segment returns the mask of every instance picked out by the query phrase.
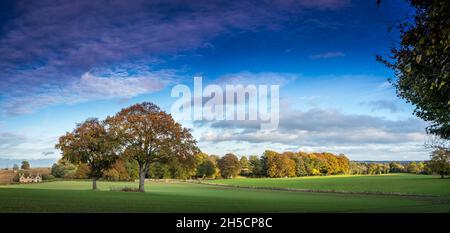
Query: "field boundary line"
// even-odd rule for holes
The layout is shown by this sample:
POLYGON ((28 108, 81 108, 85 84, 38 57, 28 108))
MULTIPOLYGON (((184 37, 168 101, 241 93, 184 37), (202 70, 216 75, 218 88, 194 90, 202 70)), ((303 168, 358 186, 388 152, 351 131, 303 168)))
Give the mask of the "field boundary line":
POLYGON ((207 185, 219 187, 240 188, 242 189, 261 190, 287 191, 295 192, 316 193, 320 193, 343 194, 366 195, 392 196, 417 197, 441 197, 443 196, 424 194, 410 194, 406 193, 386 192, 369 192, 357 191, 335 190, 327 190, 305 189, 292 188, 274 187, 247 186, 224 184, 213 183, 201 181, 190 180, 186 180, 182 182, 193 183, 207 185))

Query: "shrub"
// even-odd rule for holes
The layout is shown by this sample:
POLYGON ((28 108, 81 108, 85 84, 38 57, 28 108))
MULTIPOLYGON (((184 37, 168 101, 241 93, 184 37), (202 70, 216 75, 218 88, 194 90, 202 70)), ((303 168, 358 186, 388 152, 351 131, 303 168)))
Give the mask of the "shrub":
POLYGON ((48 174, 42 174, 42 180, 48 180, 46 181, 50 180, 54 180, 56 178, 52 175, 48 174))
POLYGON ((128 187, 112 187, 111 186, 110 191, 114 191, 129 192, 142 192, 138 189, 140 188, 128 187))
POLYGON ((56 162, 52 167, 51 169, 51 173, 54 177, 61 178, 73 178, 73 176, 75 173, 77 168, 76 165, 72 164, 69 162, 65 160, 59 160, 57 164, 56 162))

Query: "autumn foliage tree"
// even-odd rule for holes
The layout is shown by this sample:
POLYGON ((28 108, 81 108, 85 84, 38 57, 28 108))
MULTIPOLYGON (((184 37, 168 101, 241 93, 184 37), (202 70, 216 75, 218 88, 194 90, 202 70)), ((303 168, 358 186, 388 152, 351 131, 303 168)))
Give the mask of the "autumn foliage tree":
POLYGON ((218 162, 218 166, 221 172, 222 177, 225 178, 229 178, 236 177, 240 172, 241 167, 240 166, 240 162, 236 155, 229 153, 231 154, 227 154, 221 158, 218 162))
POLYGON ((271 151, 265 151, 264 155, 267 161, 266 160, 267 166, 267 175, 270 177, 292 177, 296 176, 296 166, 295 161, 290 158, 288 154, 279 154, 275 152, 271 151))
POLYGON ((96 181, 103 176, 104 172, 112 167, 116 161, 119 155, 119 141, 111 136, 107 127, 104 123, 95 118, 91 118, 78 125, 72 132, 68 132, 59 138, 59 143, 54 146, 62 151, 63 159, 75 164, 85 163, 89 168, 88 176, 93 179, 93 183, 92 187, 95 191, 97 187, 96 181))
POLYGON ((149 170, 151 164, 156 162, 160 163, 177 162, 181 165, 188 164, 194 164, 194 155, 199 152, 195 140, 188 129, 182 127, 179 123, 175 122, 171 115, 163 111, 153 103, 145 102, 140 104, 136 104, 122 110, 113 117, 108 117, 106 121, 110 127, 114 135, 120 139, 121 145, 124 155, 136 161, 139 166, 139 190, 143 192, 145 177, 149 170))

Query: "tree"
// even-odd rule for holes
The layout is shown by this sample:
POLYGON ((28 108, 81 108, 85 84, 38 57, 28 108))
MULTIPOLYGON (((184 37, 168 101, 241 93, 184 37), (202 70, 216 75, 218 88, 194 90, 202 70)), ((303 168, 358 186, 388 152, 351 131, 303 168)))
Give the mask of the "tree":
POLYGON ((248 158, 246 156, 242 156, 240 160, 240 165, 241 169, 240 174, 244 176, 248 176, 250 173, 250 166, 248 158))
POLYGON ((307 155, 309 156, 305 158, 305 165, 308 175, 311 176, 321 175, 322 174, 321 172, 323 169, 324 165, 322 161, 323 160, 318 159, 316 155, 314 154, 310 154, 312 155, 307 155))
POLYGON ((81 163, 76 167, 76 171, 73 175, 73 178, 78 179, 85 179, 89 178, 89 174, 90 170, 89 166, 83 163, 81 163))
POLYGON ((419 162, 418 164, 417 162, 418 172, 417 174, 427 174, 426 167, 424 162, 419 162))
POLYGON ((102 176, 105 180, 112 181, 116 181, 120 180, 120 176, 118 171, 116 169, 112 168, 109 169, 103 172, 103 176, 102 176))
POLYGON ((198 171, 199 168, 208 158, 209 157, 208 154, 204 153, 199 153, 194 156, 195 158, 195 168, 193 169, 195 173, 191 175, 194 175, 192 176, 202 177, 204 176, 203 171, 201 172, 198 171))
POLYGON ((207 158, 203 163, 198 166, 197 172, 197 176, 200 177, 205 178, 205 177, 209 178, 213 178, 215 176, 217 168, 215 163, 212 158, 207 158))
POLYGON ((432 0, 428 1, 410 0, 411 5, 416 9, 416 14, 412 22, 401 23, 399 27, 401 40, 399 44, 391 49, 390 61, 389 61, 377 55, 377 59, 395 71, 396 80, 393 83, 396 88, 398 96, 415 105, 415 114, 422 119, 431 123, 427 128, 427 132, 431 134, 437 135, 444 139, 450 139, 450 64, 449 53, 450 55, 450 1, 432 0))
POLYGON ((416 162, 413 162, 409 163, 406 167, 406 168, 409 174, 410 173, 418 174, 420 173, 420 169, 417 163, 416 162))
POLYGON ((183 160, 179 160, 178 158, 174 157, 170 158, 168 163, 169 167, 169 170, 172 178, 179 179, 188 179, 194 176, 196 176, 197 170, 197 166, 195 162, 194 156, 190 156, 183 160))
POLYGON ((433 151, 431 158, 431 159, 428 164, 428 165, 433 173, 434 172, 440 175, 443 180, 444 176, 450 172, 450 151, 442 149, 441 149, 433 151))
POLYGON ((302 177, 300 176, 306 176, 308 175, 306 167, 305 160, 300 154, 298 154, 292 158, 294 161, 296 165, 296 176, 302 177))
POLYGON ((75 164, 85 163, 90 167, 89 177, 94 181, 92 186, 93 190, 97 189, 96 181, 103 176, 104 172, 112 167, 118 158, 119 153, 118 140, 111 135, 106 125, 95 118, 90 118, 80 124, 71 132, 67 132, 66 135, 60 137, 59 142, 55 147, 61 150, 63 155, 63 158, 75 164))
POLYGON ((77 166, 64 159, 60 159, 57 163, 53 164, 52 168, 51 169, 51 173, 54 177, 61 178, 76 178, 74 177, 77 171, 77 166))
POLYGON ((397 162, 392 162, 388 165, 390 165, 390 172, 393 173, 401 173, 405 171, 405 167, 401 164, 397 162))
POLYGON ((381 174, 381 170, 379 164, 375 163, 369 163, 371 164, 367 164, 368 168, 368 174, 374 175, 381 174))
POLYGON ((241 167, 240 169, 240 164, 239 160, 236 155, 229 153, 231 154, 227 154, 221 158, 218 162, 218 166, 221 172, 222 177, 225 178, 231 178, 235 177, 239 174, 241 167))
POLYGON ((19 170, 19 166, 16 164, 13 165, 13 170, 15 171, 19 170))
POLYGON ((113 181, 128 181, 132 180, 126 166, 126 162, 124 158, 120 158, 120 156, 116 161, 114 165, 104 173, 103 178, 113 181))
POLYGON ((184 128, 178 123, 174 121, 171 115, 166 113, 153 103, 145 102, 140 104, 136 104, 122 110, 113 117, 108 117, 106 120, 114 135, 120 139, 123 155, 137 161, 139 168, 139 190, 144 193, 145 177, 149 170, 151 164, 156 162, 163 163, 167 163, 171 161, 177 161, 179 165, 188 164, 193 159, 194 155, 200 152, 196 145, 196 142, 188 129, 184 128))
POLYGON ((263 165, 261 159, 257 156, 254 155, 249 157, 249 162, 250 172, 252 176, 259 177, 264 176, 263 165))
POLYGON ((279 154, 275 152, 271 151, 267 151, 263 154, 267 159, 267 175, 270 177, 292 177, 296 175, 296 170, 295 163, 292 159, 291 160, 287 154, 279 154))
POLYGON ((365 163, 357 162, 350 162, 350 174, 355 175, 357 175, 368 174, 368 167, 365 163))
POLYGON ((155 162, 151 164, 150 164, 148 172, 148 177, 154 179, 168 179, 172 178, 169 165, 165 163, 155 162))
POLYGON ((337 156, 337 158, 339 169, 338 169, 336 174, 346 174, 350 173, 350 160, 343 154, 341 154, 337 156))
POLYGON ((130 178, 130 179, 134 180, 139 178, 139 167, 136 161, 134 160, 127 160, 129 159, 125 160, 125 167, 127 171, 130 178))
POLYGON ((21 169, 25 170, 29 170, 30 169, 30 165, 28 161, 22 161, 21 168, 21 169))

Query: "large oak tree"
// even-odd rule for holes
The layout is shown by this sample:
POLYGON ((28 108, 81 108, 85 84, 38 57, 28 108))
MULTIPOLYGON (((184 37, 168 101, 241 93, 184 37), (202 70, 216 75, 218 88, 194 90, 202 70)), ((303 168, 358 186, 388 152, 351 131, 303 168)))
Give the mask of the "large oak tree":
POLYGON ((194 155, 200 151, 196 145, 196 141, 192 136, 189 130, 183 127, 173 119, 171 115, 163 111, 153 103, 145 102, 140 104, 136 104, 122 110, 113 117, 108 117, 106 121, 116 137, 120 138, 122 148, 124 155, 138 162, 139 168, 139 190, 144 192, 145 177, 152 163, 165 163, 177 161, 180 164, 188 164, 193 161, 194 155))
POLYGON ((88 165, 90 169, 88 175, 89 177, 93 179, 93 185, 92 187, 95 191, 97 188, 96 181, 103 176, 104 172, 112 167, 116 161, 119 155, 119 141, 115 138, 112 137, 104 123, 95 118, 91 118, 77 125, 77 126, 72 132, 68 132, 59 138, 59 143, 54 146, 62 151, 63 159, 75 164, 83 163, 88 165))

